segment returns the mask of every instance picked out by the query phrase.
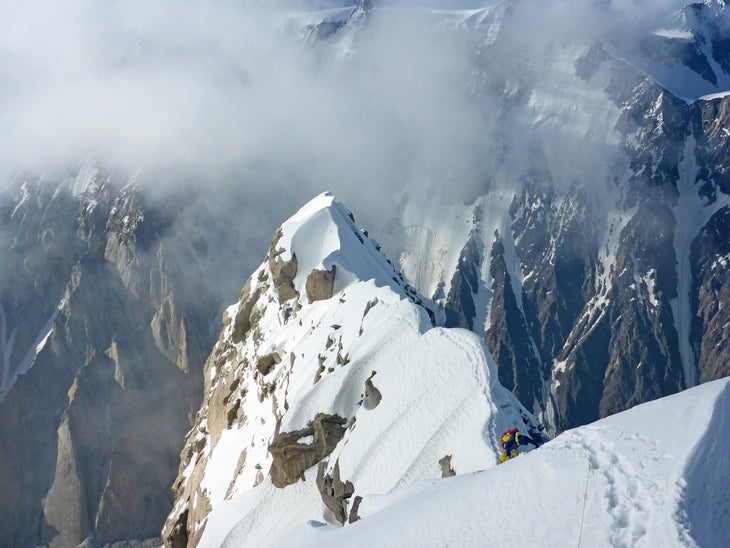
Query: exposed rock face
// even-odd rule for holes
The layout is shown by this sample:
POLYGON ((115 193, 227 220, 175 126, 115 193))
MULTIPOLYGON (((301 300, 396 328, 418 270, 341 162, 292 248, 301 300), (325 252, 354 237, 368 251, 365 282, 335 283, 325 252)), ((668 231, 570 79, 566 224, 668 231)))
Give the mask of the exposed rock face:
POLYGON ((337 267, 333 265, 330 270, 313 270, 307 278, 305 287, 308 295, 308 301, 310 304, 315 301, 324 300, 331 298, 333 293, 334 281, 337 267))
POLYGON ((730 273, 730 207, 725 206, 716 213, 705 226, 699 236, 693 241, 691 250, 693 282, 691 297, 691 310, 697 310, 690 329, 691 348, 698 349, 699 383, 730 376, 730 347, 728 343, 730 320, 730 311, 725 305, 730 297, 728 284, 730 273))
POLYGON ((504 247, 499 238, 491 251, 492 300, 487 342, 501 367, 500 377, 524 402, 532 402, 535 410, 550 408, 546 418, 556 430, 586 423, 645 401, 678 391, 686 386, 672 303, 678 296, 675 248, 677 188, 684 140, 692 119, 687 106, 640 76, 631 82, 622 67, 615 67, 613 83, 607 88, 621 109, 616 127, 625 138, 624 150, 632 163, 618 207, 627 212, 618 226, 609 226, 608 238, 615 242, 607 272, 599 223, 601 212, 585 190, 575 187, 558 194, 547 163, 537 149, 521 187, 510 207, 511 233, 524 282, 515 287, 509 265, 504 260, 504 247), (652 113, 663 108, 661 123, 652 113), (551 400, 545 395, 553 377, 551 400))
POLYGON ((280 301, 287 301, 298 297, 298 293, 294 286, 293 281, 298 269, 298 265, 295 254, 288 260, 282 260, 280 257, 282 250, 276 247, 281 236, 278 232, 274 238, 268 258, 269 264, 269 269, 277 295, 280 301))
POLYGON ((72 193, 70 184, 26 179, 18 193, 1 196, 0 233, 6 267, 0 280, 0 347, 2 382, 0 405, 0 480, 4 495, 0 501, 0 545, 32 545, 73 546, 90 537, 95 545, 133 538, 155 538, 172 501, 169 491, 189 417, 199 404, 201 362, 211 344, 208 327, 214 307, 184 230, 172 238, 173 211, 147 201, 141 190, 132 185, 118 190, 94 169, 80 172, 84 190, 72 193))
MULTIPOLYGON (((683 265, 695 262, 686 256, 678 257, 674 250, 686 248, 693 237, 682 224, 696 221, 676 216, 684 206, 677 201, 694 199, 678 190, 683 185, 691 184, 702 193, 700 180, 682 182, 682 173, 695 150, 684 144, 690 133, 696 113, 665 91, 645 81, 638 81, 629 93, 618 92, 616 96, 624 104, 619 126, 626 136, 625 150, 632 161, 632 175, 628 180, 625 207, 629 208, 619 234, 610 273, 598 272, 601 283, 581 311, 580 318, 567 339, 562 351, 550 353, 559 365, 554 372, 555 386, 553 390, 558 429, 588 422, 645 401, 676 392, 696 382, 696 363, 701 370, 706 367, 691 350, 683 352, 682 347, 691 348, 688 331, 682 327, 694 313, 676 304, 692 297, 689 273, 683 265), (658 108, 662 109, 661 122, 655 116, 658 108)), ((582 287, 591 289, 590 278, 586 277, 582 287)), ((694 140, 701 141, 702 135, 695 135, 694 140)), ((576 225, 576 231, 586 223, 576 225)))
POLYGON ((275 365, 281 363, 281 359, 277 353, 270 353, 258 359, 256 366, 257 369, 261 375, 265 376, 273 369, 275 365))
POLYGON ((357 495, 352 498, 352 504, 348 520, 348 523, 353 523, 361 519, 358 513, 360 505, 364 497, 357 495))
POLYGON ((500 235, 495 233, 495 243, 492 248, 490 269, 493 282, 492 286, 493 296, 491 307, 492 324, 486 333, 485 339, 499 366, 499 374, 500 382, 514 393, 522 401, 534 401, 540 392, 542 386, 539 358, 531 347, 524 341, 530 341, 529 328, 515 291, 511 277, 504 259, 504 249, 500 235))
POLYGON ((307 428, 293 432, 277 433, 269 444, 269 451, 274 459, 269 473, 274 486, 281 488, 304 478, 304 471, 321 461, 330 454, 345 433, 344 425, 347 420, 341 417, 326 415, 321 413, 316 415, 307 428))
MULTIPOLYGON (((350 481, 342 482, 340 475, 339 464, 335 463, 334 469, 332 475, 326 474, 327 462, 321 462, 318 468, 317 477, 317 486, 321 494, 323 502, 333 513, 335 517, 340 524, 344 524, 348 519, 348 503, 355 490, 353 485, 350 481)), ((351 515, 352 521, 356 521, 356 508, 351 515)))
POLYGON ((188 534, 187 529, 188 513, 187 509, 179 515, 177 521, 173 524, 168 524, 169 529, 167 530, 166 545, 172 548, 186 548, 188 544, 188 534))
MULTIPOLYGON (((477 313, 476 297, 483 282, 477 269, 483 258, 483 246, 477 234, 473 229, 467 242, 461 252, 458 265, 451 282, 450 290, 445 304, 446 324, 450 326, 474 329, 474 323, 477 313)), ((478 209, 475 213, 475 218, 479 216, 478 209)))

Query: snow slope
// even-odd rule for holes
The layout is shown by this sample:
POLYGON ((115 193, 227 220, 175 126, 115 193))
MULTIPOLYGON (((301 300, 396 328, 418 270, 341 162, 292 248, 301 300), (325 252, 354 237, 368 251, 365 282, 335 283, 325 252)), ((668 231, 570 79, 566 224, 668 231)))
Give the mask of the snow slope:
MULTIPOLYGON (((269 474, 274 459, 268 445, 281 434, 304 430, 322 413, 343 418, 347 427, 319 473, 351 483, 354 491, 344 502, 350 520, 356 513, 354 500, 392 492, 424 480, 440 477, 449 468, 463 474, 495 465, 500 450, 496 437, 511 426, 537 434, 538 422, 497 379, 497 369, 480 337, 467 330, 434 328, 424 308, 374 242, 356 227, 349 212, 326 193, 310 202, 280 227, 269 256, 248 281, 241 301, 227 309, 228 323, 207 365, 207 396, 183 453, 190 458, 182 464, 176 504, 168 523, 177 523, 186 512, 193 518, 183 518, 192 538, 202 533, 201 546, 235 545, 260 546, 273 541, 309 519, 337 524, 337 518, 320 497, 316 464, 302 471, 307 481, 294 479, 284 487, 275 487, 269 474), (331 297, 314 299, 310 280, 312 272, 335 271, 331 297), (290 292, 283 291, 276 265, 297 260, 290 292), (243 310, 253 326, 241 340, 235 334, 243 310), (262 356, 279 356, 268 369, 261 368, 262 356)), ((294 453, 318 442, 309 435, 302 435, 294 453)))
MULTIPOLYGON (((376 409, 366 402, 355 412, 355 427, 346 434, 329 459, 329 469, 338 461, 342 478, 353 482, 356 496, 363 496, 370 508, 382 494, 397 493, 415 483, 441 476, 438 460, 448 454, 452 455, 451 464, 457 472, 469 472, 494 466, 498 455, 497 438, 500 433, 514 425, 524 428, 519 406, 508 391, 496 382, 496 370, 492 361, 486 362, 484 348, 476 336, 465 330, 432 329, 385 360, 374 360, 368 365, 378 372, 373 380, 384 397, 376 409)), ((264 546, 276 540, 291 529, 310 520, 322 523, 334 521, 323 505, 315 486, 315 470, 310 468, 305 481, 280 489, 275 488, 268 479, 256 488, 218 506, 211 515, 200 546, 264 546)))
POLYGON ((727 493, 730 477, 730 380, 722 379, 640 406, 593 424, 567 431, 538 450, 497 468, 422 482, 386 496, 367 497, 360 506, 362 520, 342 528, 311 523, 303 524, 280 540, 279 546, 666 546, 730 546, 730 498, 727 493))

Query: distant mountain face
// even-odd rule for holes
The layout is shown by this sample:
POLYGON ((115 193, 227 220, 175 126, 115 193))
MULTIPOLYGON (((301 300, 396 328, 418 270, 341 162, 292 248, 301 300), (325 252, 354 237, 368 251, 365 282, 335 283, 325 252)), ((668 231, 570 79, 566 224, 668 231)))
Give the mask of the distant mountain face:
POLYGON ((182 439, 200 402, 202 364, 212 343, 211 321, 217 311, 201 269, 206 242, 174 220, 188 205, 184 196, 156 204, 132 180, 118 187, 97 169, 84 167, 73 179, 59 181, 19 178, 4 191, 0 221, 3 269, 0 279, 0 378, 0 481, 4 495, 0 504, 0 544, 11 546, 46 544, 69 547, 90 538, 94 546, 121 539, 155 537, 172 501, 169 486, 174 478, 182 439))
POLYGON ((356 522, 362 497, 383 493, 416 481, 493 466, 499 454, 498 435, 515 425, 539 438, 537 422, 497 380, 496 367, 479 338, 466 330, 433 328, 432 316, 371 239, 355 225, 353 215, 329 195, 322 195, 303 207, 277 231, 266 259, 245 284, 239 301, 225 311, 223 331, 205 366, 204 403, 187 438, 177 482, 175 505, 162 533, 166 544, 173 546, 219 545, 226 538, 238 545, 268 545, 311 513, 339 523, 356 522), (225 509, 231 503, 241 524, 228 536, 232 524, 225 509))
POLYGON ((724 330, 728 322, 722 281, 726 275, 728 200, 727 111, 730 97, 717 91, 728 89, 728 14, 723 2, 696 3, 668 15, 665 26, 587 36, 573 25, 567 12, 560 19, 546 6, 546 29, 539 30, 522 3, 502 3, 464 14, 458 24, 472 29, 479 38, 471 99, 486 105, 483 185, 467 201, 455 202, 442 195, 406 193, 384 239, 387 245, 399 249, 404 275, 423 295, 439 305, 444 325, 465 327, 483 335, 499 366, 500 378, 555 433, 702 382, 730 374, 724 330), (522 40, 525 25, 536 33, 533 42, 522 40), (551 25, 566 27, 560 39, 552 35, 551 25))
MULTIPOLYGON (((484 337, 500 368, 500 378, 554 433, 730 373, 724 341, 726 318, 722 289, 727 253, 724 242, 728 212, 727 94, 730 84, 730 13, 723 2, 707 1, 684 5, 680 2, 635 13, 637 22, 608 4, 597 3, 576 8, 563 3, 497 2, 472 10, 420 10, 435 28, 451 28, 474 41, 472 81, 465 85, 467 98, 482 107, 484 130, 478 181, 466 192, 445 175, 427 188, 418 183, 406 188, 382 238, 387 249, 396 251, 405 278, 436 306, 439 324, 469 328, 484 337)), ((384 4, 365 10, 356 28, 338 11, 339 24, 308 42, 315 48, 353 51, 344 47, 379 17, 398 17, 397 9, 384 4)))

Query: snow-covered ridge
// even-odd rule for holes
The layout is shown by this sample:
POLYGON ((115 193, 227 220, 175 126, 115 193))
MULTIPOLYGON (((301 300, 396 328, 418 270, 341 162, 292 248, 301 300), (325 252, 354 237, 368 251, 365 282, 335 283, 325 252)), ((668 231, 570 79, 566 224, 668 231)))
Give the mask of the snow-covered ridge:
POLYGON ((322 194, 303 207, 277 230, 269 255, 247 282, 240 301, 225 311, 225 327, 206 367, 206 397, 196 425, 189 435, 176 488, 179 497, 164 533, 169 537, 182 531, 203 545, 217 545, 230 531, 231 539, 244 545, 260 545, 302 523, 302 516, 334 523, 357 518, 357 501, 439 475, 449 469, 461 473, 495 465, 499 451, 497 434, 513 425, 539 435, 537 422, 497 380, 496 366, 480 338, 466 330, 435 329, 428 313, 373 241, 355 226, 351 214, 329 194, 322 194), (241 526, 221 525, 216 509, 235 507, 243 519, 241 526), (332 440, 322 446, 322 435, 332 440))
POLYGON ((340 528, 314 523, 304 523, 274 544, 284 546, 497 546, 726 546, 730 537, 729 503, 725 492, 730 478, 730 462, 727 457, 730 432, 730 380, 722 379, 640 406, 590 425, 567 431, 539 449, 497 468, 423 482, 362 503, 362 521, 340 528))
POLYGON ((307 276, 315 269, 330 271, 334 265, 340 272, 340 276, 335 276, 335 286, 333 290, 336 294, 356 280, 365 281, 372 280, 378 285, 397 285, 399 291, 415 296, 415 292, 405 281, 389 260, 380 251, 379 244, 356 226, 353 215, 329 193, 323 193, 304 206, 281 226, 282 236, 277 245, 282 249, 281 260, 288 261, 296 254, 298 268, 293 283, 302 296, 307 295, 306 282, 307 276))

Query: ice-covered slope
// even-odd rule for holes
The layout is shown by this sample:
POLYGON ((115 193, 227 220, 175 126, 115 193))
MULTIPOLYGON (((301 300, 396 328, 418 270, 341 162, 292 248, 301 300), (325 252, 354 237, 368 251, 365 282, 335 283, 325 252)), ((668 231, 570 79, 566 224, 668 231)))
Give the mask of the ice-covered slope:
POLYGON ((497 380, 496 367, 479 337, 466 330, 434 328, 428 313, 373 241, 356 227, 349 212, 326 193, 306 205, 279 229, 267 259, 247 282, 240 302, 227 309, 226 326, 207 364, 205 401, 184 450, 175 508, 164 533, 168 543, 217 545, 227 537, 242 545, 261 546, 309 519, 333 523, 357 520, 359 499, 373 495, 384 494, 422 480, 495 466, 498 452, 497 435, 513 425, 538 435, 536 421, 497 380), (231 511, 240 516, 241 524, 228 523, 231 511))
MULTIPOLYGON (((722 379, 640 406, 589 425, 567 431, 538 450, 494 469, 423 482, 383 497, 366 497, 360 505, 361 521, 340 528, 309 522, 280 539, 278 546, 466 546, 727 546, 730 542, 730 501, 726 492, 730 477, 730 381, 722 379)), ((236 520, 235 514, 229 510, 228 519, 236 520)))

